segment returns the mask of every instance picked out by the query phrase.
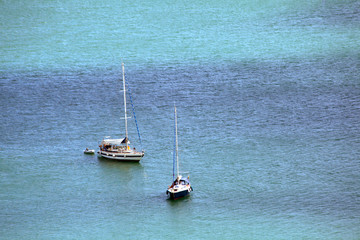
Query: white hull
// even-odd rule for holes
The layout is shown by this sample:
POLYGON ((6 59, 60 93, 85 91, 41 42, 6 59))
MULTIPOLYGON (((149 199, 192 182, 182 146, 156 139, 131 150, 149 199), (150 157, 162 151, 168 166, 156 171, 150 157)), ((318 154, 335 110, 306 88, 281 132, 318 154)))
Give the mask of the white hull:
POLYGON ((139 162, 144 155, 144 153, 137 152, 119 153, 117 152, 101 151, 102 150, 98 151, 98 156, 103 157, 109 159, 117 160, 122 161, 132 161, 139 162))
POLYGON ((95 150, 84 150, 84 154, 95 154, 95 150))

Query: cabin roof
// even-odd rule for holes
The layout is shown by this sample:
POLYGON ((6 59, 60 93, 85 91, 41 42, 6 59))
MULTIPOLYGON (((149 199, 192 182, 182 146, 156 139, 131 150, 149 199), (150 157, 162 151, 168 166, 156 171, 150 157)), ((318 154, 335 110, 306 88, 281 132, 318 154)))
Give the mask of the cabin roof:
MULTIPOLYGON (((120 139, 104 139, 102 140, 102 144, 106 144, 117 145, 121 145, 127 143, 124 140, 126 139, 124 138, 120 139)), ((128 143, 130 143, 129 140, 128 143)))
MULTIPOLYGON (((186 184, 190 184, 190 181, 185 177, 180 176, 180 181, 185 181, 186 184)), ((175 182, 178 180, 176 179, 174 182, 175 182)))

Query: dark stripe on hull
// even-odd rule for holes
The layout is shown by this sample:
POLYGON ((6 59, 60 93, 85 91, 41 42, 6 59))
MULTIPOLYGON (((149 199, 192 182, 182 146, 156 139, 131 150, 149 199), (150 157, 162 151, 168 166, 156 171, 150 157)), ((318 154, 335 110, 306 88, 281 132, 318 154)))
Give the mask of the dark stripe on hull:
POLYGON ((98 156, 101 157, 108 159, 120 161, 135 162, 139 162, 144 155, 145 154, 140 154, 132 155, 128 154, 124 156, 125 155, 120 154, 116 154, 110 153, 109 154, 102 152, 98 152, 98 156))

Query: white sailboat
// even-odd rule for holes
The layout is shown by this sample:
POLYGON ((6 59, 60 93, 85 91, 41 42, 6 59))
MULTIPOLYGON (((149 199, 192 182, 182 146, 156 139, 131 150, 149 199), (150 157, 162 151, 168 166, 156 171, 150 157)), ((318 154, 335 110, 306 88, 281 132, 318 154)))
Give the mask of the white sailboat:
POLYGON ((127 119, 128 119, 127 114, 126 92, 125 77, 124 63, 122 63, 122 74, 123 82, 124 102, 125 124, 125 138, 121 139, 112 139, 108 137, 103 139, 99 146, 100 150, 98 152, 98 156, 109 159, 112 159, 122 161, 130 161, 139 162, 144 155, 144 151, 139 152, 134 148, 130 148, 130 142, 128 138, 127 119))
POLYGON ((173 181, 172 185, 167 188, 166 194, 172 199, 176 199, 174 200, 187 196, 191 191, 192 193, 193 189, 189 180, 189 177, 185 178, 181 175, 180 176, 179 167, 178 146, 177 122, 177 116, 176 105, 175 108, 174 113, 175 125, 175 152, 173 160, 173 181), (176 164, 176 179, 175 176, 175 162, 176 164))

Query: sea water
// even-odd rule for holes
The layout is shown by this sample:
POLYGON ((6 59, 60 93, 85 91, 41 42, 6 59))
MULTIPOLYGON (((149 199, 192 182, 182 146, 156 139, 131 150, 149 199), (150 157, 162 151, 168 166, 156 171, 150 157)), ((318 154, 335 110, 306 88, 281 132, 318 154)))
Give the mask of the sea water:
POLYGON ((163 239, 178 238, 201 239, 360 239, 360 226, 360 1, 339 1, 259 1, 116 1, 112 0, 58 1, 32 0, 24 2, 1 0, 0 8, 0 239, 163 239), (140 145, 129 101, 129 136, 132 144, 145 150, 145 157, 137 164, 111 161, 82 153, 85 148, 97 149, 100 141, 106 136, 124 138, 121 66, 123 60, 142 141, 140 145), (194 191, 190 196, 178 201, 168 201, 165 192, 172 179, 174 133, 173 104, 178 108, 179 154, 181 171, 189 172, 194 191))

